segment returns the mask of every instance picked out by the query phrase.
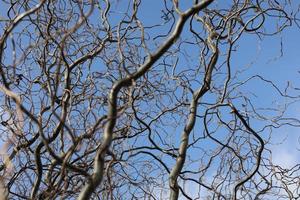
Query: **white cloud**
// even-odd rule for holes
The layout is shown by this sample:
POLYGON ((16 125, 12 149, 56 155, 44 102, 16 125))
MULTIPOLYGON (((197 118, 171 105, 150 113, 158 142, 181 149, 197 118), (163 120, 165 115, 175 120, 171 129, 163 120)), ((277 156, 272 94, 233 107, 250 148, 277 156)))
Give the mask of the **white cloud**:
POLYGON ((276 145, 272 145, 271 149, 272 153, 272 162, 277 165, 281 166, 283 168, 290 168, 300 163, 300 152, 299 150, 300 146, 299 141, 298 141, 300 136, 293 131, 287 132, 287 136, 286 140, 282 141, 282 143, 276 145))

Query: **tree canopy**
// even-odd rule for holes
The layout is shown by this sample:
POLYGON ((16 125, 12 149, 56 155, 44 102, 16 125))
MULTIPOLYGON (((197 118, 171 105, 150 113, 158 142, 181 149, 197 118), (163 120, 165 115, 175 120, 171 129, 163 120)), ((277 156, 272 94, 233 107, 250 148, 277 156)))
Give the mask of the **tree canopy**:
POLYGON ((164 0, 3 0, 0 4, 1 8, 0 19, 0 123, 1 154, 0 165, 0 190, 4 199, 169 199, 173 200, 182 199, 300 199, 300 159, 294 158, 286 165, 278 162, 293 152, 299 153, 299 136, 291 135, 300 125, 298 110, 300 97, 299 90, 299 60, 296 54, 299 42, 299 6, 296 1, 282 0, 196 0, 192 1, 164 0), (280 156, 277 150, 286 140, 291 142, 290 152, 280 156))

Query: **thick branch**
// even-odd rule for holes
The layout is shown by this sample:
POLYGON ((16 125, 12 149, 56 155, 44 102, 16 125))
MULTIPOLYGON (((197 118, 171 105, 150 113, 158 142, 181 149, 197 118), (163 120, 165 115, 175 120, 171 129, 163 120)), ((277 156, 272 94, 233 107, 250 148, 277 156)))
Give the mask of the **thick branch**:
POLYGON ((89 181, 82 190, 77 200, 85 200, 90 198, 92 194, 96 189, 101 182, 103 178, 104 168, 104 162, 105 156, 111 144, 113 136, 113 130, 115 126, 117 117, 117 100, 118 94, 122 87, 128 86, 134 81, 138 79, 145 74, 158 59, 168 50, 179 37, 188 18, 203 9, 207 7, 214 0, 206 0, 196 5, 181 15, 178 20, 176 26, 174 30, 170 36, 166 41, 154 54, 150 55, 148 59, 140 68, 137 72, 130 76, 120 80, 115 83, 110 92, 109 99, 108 117, 108 121, 105 127, 103 140, 96 154, 94 168, 94 172, 89 181))

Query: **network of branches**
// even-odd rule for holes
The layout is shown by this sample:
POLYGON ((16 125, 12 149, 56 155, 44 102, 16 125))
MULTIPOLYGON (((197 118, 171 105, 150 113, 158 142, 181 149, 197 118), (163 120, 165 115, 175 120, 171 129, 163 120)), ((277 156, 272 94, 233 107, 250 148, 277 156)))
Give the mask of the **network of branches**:
POLYGON ((251 70, 253 60, 246 60, 249 66, 238 64, 244 49, 258 48, 254 43, 245 40, 262 41, 268 37, 278 38, 289 27, 298 28, 298 5, 288 0, 197 0, 191 1, 175 0, 2 0, 0 4, 0 99, 0 131, 1 143, 0 188, 2 199, 169 199, 173 200, 182 199, 300 199, 300 164, 286 168, 273 163, 270 145, 274 131, 284 126, 299 127, 300 121, 296 118, 286 116, 288 108, 300 99, 297 88, 289 84, 285 87, 251 70), (269 91, 270 99, 259 97, 259 91, 269 91))

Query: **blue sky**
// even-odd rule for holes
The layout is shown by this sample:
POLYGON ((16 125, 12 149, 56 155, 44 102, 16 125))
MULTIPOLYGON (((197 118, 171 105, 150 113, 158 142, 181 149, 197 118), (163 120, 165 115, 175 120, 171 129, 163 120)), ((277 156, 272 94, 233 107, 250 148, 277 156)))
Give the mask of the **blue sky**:
MULTIPOLYGON (((295 27, 288 27, 280 34, 274 37, 273 36, 260 38, 255 35, 249 35, 241 37, 237 47, 237 51, 233 52, 231 62, 232 70, 232 74, 245 69, 243 73, 238 74, 231 84, 242 82, 255 75, 260 75, 266 79, 273 82, 282 92, 289 83, 288 91, 294 96, 300 96, 300 90, 294 90, 291 88, 300 88, 300 81, 299 77, 300 65, 299 46, 300 42, 299 29, 295 27), (281 56, 281 47, 284 53, 281 56)), ((300 158, 299 151, 300 147, 299 136, 299 128, 284 126, 278 129, 274 129, 271 135, 271 140, 267 147, 272 150, 272 158, 274 163, 288 168, 300 162, 300 158)), ((294 102, 293 100, 280 97, 277 91, 268 83, 264 82, 258 78, 253 78, 237 90, 244 93, 256 106, 261 108, 270 107, 279 108, 286 103, 294 102)), ((141 8, 142 12, 138 15, 144 26, 150 26, 158 23, 163 23, 162 16, 162 1, 154 0, 142 1, 141 8)), ((178 52, 179 61, 177 71, 182 71, 186 68, 192 68, 197 65, 197 61, 199 50, 188 44, 184 44, 182 48, 185 52, 178 52)), ((172 124, 176 119, 169 118, 167 122, 167 128, 157 128, 162 132, 167 130, 174 133, 169 140, 174 142, 174 146, 178 147, 183 126, 172 129, 172 124)), ((300 119, 300 102, 295 102, 288 107, 284 116, 300 119)), ((119 5, 111 10, 116 12, 113 14, 112 25, 117 25, 117 23, 127 8, 119 0, 119 5)), ((149 32, 150 38, 158 33, 167 32, 170 27, 170 23, 166 26, 158 27, 149 32)), ((149 42, 149 47, 152 51, 166 39, 164 38, 157 39, 153 41, 153 37, 149 42)), ((198 120, 192 135, 203 134, 203 129, 202 122, 198 120)), ((254 119, 252 119, 251 125, 255 130, 259 130, 266 124, 254 119)), ((182 40, 192 38, 186 26, 181 37, 182 40)), ((202 100, 206 102, 211 102, 215 101, 215 96, 209 94, 202 100)), ((258 111, 264 114, 268 113, 270 118, 279 113, 272 111, 260 110, 258 111)), ((203 147, 207 149, 216 147, 212 142, 203 142, 203 147)), ((193 150, 188 152, 190 157, 197 156, 198 152, 193 150)), ((173 159, 165 158, 171 168, 174 163, 173 159)), ((266 140, 270 131, 266 130, 261 133, 266 140)), ((266 26, 267 31, 274 28, 272 22, 266 26)), ((224 4, 224 1, 215 1, 212 6, 224 4)), ((222 75, 214 84, 223 84, 222 79, 222 75)), ((243 101, 237 100, 238 109, 242 109, 241 105, 243 101)), ((199 86, 195 81, 192 85, 193 89, 199 86)), ((101 70, 96 64, 93 70, 101 70)), ((181 8, 188 8, 188 4, 184 4, 181 8)), ((179 48, 176 43, 171 49, 179 48)), ((155 65, 155 70, 159 71, 159 67, 155 65)), ((203 107, 198 110, 203 111, 203 107)), ((225 108, 223 112, 228 112, 225 108)), ((184 124, 184 119, 180 119, 184 124)), ((228 113, 224 115, 229 117, 228 113)), ((193 74, 188 75, 193 76, 193 74)))

